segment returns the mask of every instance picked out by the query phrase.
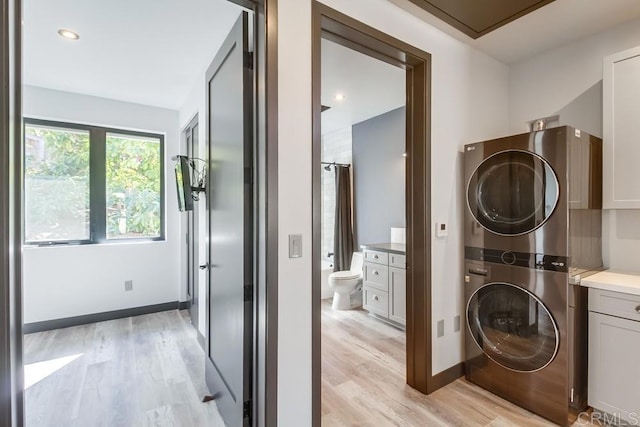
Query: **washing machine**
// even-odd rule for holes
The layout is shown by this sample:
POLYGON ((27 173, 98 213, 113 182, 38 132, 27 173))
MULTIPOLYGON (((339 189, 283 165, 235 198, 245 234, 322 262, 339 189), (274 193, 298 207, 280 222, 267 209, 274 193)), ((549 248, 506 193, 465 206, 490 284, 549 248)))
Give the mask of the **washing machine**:
POLYGON ((466 206, 464 224, 465 246, 569 257, 589 267, 601 261, 601 249, 593 246, 597 241, 588 242, 575 240, 585 233, 584 227, 589 228, 588 232, 595 237, 601 235, 602 177, 602 144, 600 139, 572 127, 565 126, 465 145, 464 149, 466 206), (570 211, 576 211, 575 218, 570 218, 570 211))
POLYGON ((586 288, 568 284, 568 274, 557 270, 555 264, 559 258, 507 251, 488 250, 465 262, 465 295, 467 303, 465 351, 465 375, 468 380, 512 402, 560 425, 569 425, 574 422, 579 412, 586 408, 586 323, 586 288))

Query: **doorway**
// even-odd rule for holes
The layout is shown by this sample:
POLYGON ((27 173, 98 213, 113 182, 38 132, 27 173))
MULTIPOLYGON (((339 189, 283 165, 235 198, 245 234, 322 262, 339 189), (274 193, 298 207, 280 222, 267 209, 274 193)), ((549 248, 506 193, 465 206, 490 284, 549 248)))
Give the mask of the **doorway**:
MULTIPOLYGON (((194 205, 194 209, 186 212, 186 234, 185 243, 186 247, 184 251, 186 255, 185 265, 186 267, 186 300, 192 324, 200 331, 204 330, 200 324, 199 318, 200 306, 200 298, 199 300, 201 276, 206 266, 201 266, 200 261, 200 219, 202 203, 194 205)), ((204 161, 200 157, 199 128, 198 115, 196 115, 183 130, 183 139, 186 146, 184 149, 187 156, 193 165, 198 165, 194 168, 196 171, 201 169, 200 162, 204 161)), ((198 339, 204 348, 204 336, 199 332, 198 339)), ((200 199, 200 194, 196 192, 196 198, 200 199)))
POLYGON ((312 332, 313 358, 312 362, 313 424, 319 426, 321 422, 321 282, 321 264, 322 252, 321 237, 322 211, 321 207, 322 141, 321 129, 322 99, 322 40, 326 39, 403 69, 406 75, 406 208, 406 383, 424 393, 430 393, 439 387, 440 381, 432 376, 431 349, 431 264, 430 161, 430 55, 344 15, 315 1, 313 7, 312 52, 313 166, 312 174, 313 196, 313 239, 312 332))
MULTIPOLYGON (((11 74, 11 92, 2 92, 3 98, 3 107, 10 104, 12 113, 3 108, 2 123, 7 125, 11 119, 12 126, 3 126, 3 130, 11 128, 11 133, 2 136, 3 146, 12 149, 2 153, 2 195, 7 197, 3 197, 2 208, 3 215, 11 213, 11 219, 16 221, 10 222, 8 215, 6 224, 11 224, 10 228, 16 234, 7 234, 2 246, 3 250, 3 259, 16 268, 11 270, 11 276, 7 278, 6 289, 12 291, 6 295, 7 299, 2 301, 6 312, 10 313, 12 322, 8 324, 2 323, 2 330, 12 331, 13 338, 7 336, 7 345, 2 347, 7 350, 7 358, 3 352, 2 359, 8 363, 2 366, 2 377, 3 385, 11 386, 16 392, 12 393, 16 400, 8 399, 2 402, 12 405, 6 414, 12 417, 5 425, 21 424, 22 413, 20 400, 22 396, 20 381, 22 364, 20 359, 21 351, 20 339, 14 335, 20 332, 21 316, 20 303, 20 296, 22 292, 20 276, 21 264, 19 248, 24 244, 21 236, 23 232, 19 226, 22 208, 20 183, 22 182, 21 159, 20 151, 23 143, 22 132, 20 96, 22 92, 20 79, 13 79, 21 74, 11 74), (15 190, 12 195, 4 191, 9 188, 15 190), (5 168, 5 161, 12 166, 11 170, 5 168), (15 264, 13 261, 15 253, 15 264)), ((20 40, 22 31, 14 24, 21 22, 21 11, 22 7, 19 1, 13 1, 5 0, 2 17, 3 28, 13 28, 10 38, 5 39, 3 34, 2 43, 3 63, 6 67, 16 71, 21 69, 20 54, 20 40), (11 12, 5 16, 6 11, 11 12)), ((272 94, 275 87, 274 81, 266 79, 264 71, 267 64, 266 55, 266 6, 270 1, 258 2, 237 0, 233 2, 249 8, 256 12, 255 26, 256 30, 256 62, 260 68, 259 78, 255 78, 255 84, 264 94, 264 85, 268 84, 272 94)), ((256 328, 263 331, 267 331, 266 322, 261 316, 267 313, 274 313, 275 303, 265 311, 266 301, 266 280, 265 276, 258 276, 256 284, 261 291, 255 293, 260 296, 255 299, 256 310, 260 313, 256 319, 256 328)), ((265 395, 261 390, 254 389, 255 397, 256 418, 266 417, 271 420, 275 415, 275 395, 270 395, 268 404, 265 395)), ((259 98, 256 108, 260 107, 260 114, 254 118, 257 125, 257 139, 263 144, 267 144, 266 125, 267 121, 273 123, 274 114, 265 112, 264 107, 266 99, 259 98)), ((124 209, 119 206, 113 210, 120 216, 114 222, 114 230, 123 234, 127 232, 133 232, 129 224, 122 219, 124 209)), ((275 165, 262 158, 260 163, 263 168, 254 175, 256 182, 260 182, 260 186, 267 186, 261 178, 259 174, 274 173, 275 165)), ((273 365, 274 346, 267 347, 267 340, 263 333, 260 340, 261 346, 256 350, 264 354, 268 352, 267 363, 273 365)), ((261 228, 257 233, 264 233, 261 242, 266 242, 264 246, 260 246, 257 251, 257 256, 260 260, 267 258, 264 247, 273 245, 274 239, 265 240, 266 230, 261 228)), ((137 290, 138 282, 125 279, 123 292, 129 292, 137 290)), ((135 134, 135 130, 147 127, 135 125, 123 125, 117 131, 126 131, 135 134)), ((254 372, 256 380, 262 377, 264 386, 265 371, 264 364, 259 364, 261 369, 254 372)), ((276 255, 274 254, 268 258, 271 279, 276 277, 271 269, 276 255)), ((277 75, 274 66, 276 62, 274 57, 269 63, 273 78, 277 75)), ((43 119, 51 119, 53 115, 37 113, 31 115, 43 119)), ((274 332, 277 325, 272 315, 268 330, 274 332)), ((107 120, 85 120, 81 119, 77 122, 97 122, 103 125, 107 120)), ((276 148, 263 146, 260 153, 271 152, 276 148)), ((172 141, 179 141, 178 131, 170 137, 172 141)), ((266 382, 265 388, 271 389, 275 386, 270 380, 266 382)), ((271 143, 276 143, 273 138, 275 131, 271 130, 269 135, 271 143)), ((82 101, 74 106, 79 110, 83 109, 82 101)), ((270 32, 272 37, 271 44, 275 36, 275 27, 270 32)), ((75 121, 73 118, 66 118, 65 122, 75 121)), ((277 182, 271 181, 268 188, 272 187, 277 182)), ((183 239, 170 238, 177 243, 183 239)), ((167 123, 176 123, 171 119, 167 119, 167 123)), ((268 295, 276 294, 272 288, 268 295)), ((90 134, 94 131, 89 129, 86 133, 90 134)), ((167 184, 167 188, 171 189, 174 187, 167 184)), ((259 356, 255 355, 256 365, 259 356)), ((104 127, 106 131, 115 130, 104 127)), ((270 196, 270 202, 276 200, 270 196)), ((275 24, 275 14, 272 18, 275 24)), ((273 287, 278 285, 273 281, 273 287)), ((105 256, 105 260, 112 259, 105 256)), ((136 257, 129 257, 130 261, 136 257)), ((1 414, 4 418, 4 409, 1 414)), ((3 83, 5 75, 3 71, 3 83)), ((45 105, 39 102, 39 106, 45 105)), ((124 255, 122 259, 128 258, 124 255)), ((77 123, 83 125, 87 123, 77 123)), ((261 360, 266 359, 261 356, 261 360)))
MULTIPOLYGON (((375 390, 403 389, 406 383, 406 350, 405 346, 406 304, 406 222, 405 201, 406 77, 403 69, 323 38, 321 45, 322 53, 322 156, 321 161, 322 243, 322 380, 323 423, 338 423, 362 416, 362 401, 385 400, 375 390)), ((374 402, 367 412, 372 418, 362 418, 362 422, 375 423, 377 407, 374 402)))

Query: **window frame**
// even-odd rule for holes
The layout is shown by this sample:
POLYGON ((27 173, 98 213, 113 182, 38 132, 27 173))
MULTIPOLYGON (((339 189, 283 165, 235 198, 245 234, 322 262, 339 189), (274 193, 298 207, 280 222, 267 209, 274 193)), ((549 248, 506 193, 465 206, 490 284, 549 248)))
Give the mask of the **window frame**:
MULTIPOLYGON (((37 126, 63 130, 77 130, 89 132, 89 218, 90 226, 89 239, 54 240, 52 241, 26 240, 26 197, 23 197, 23 206, 24 218, 22 226, 25 245, 35 246, 81 245, 166 241, 166 227, 165 144, 165 135, 156 133, 69 122, 31 118, 25 117, 23 123, 23 131, 22 150, 25 154, 26 128, 30 126, 37 126), (107 137, 108 133, 128 137, 135 137, 159 139, 160 146, 160 235, 155 237, 133 237, 107 238, 107 180, 106 165, 107 137)), ((26 156, 23 155, 22 189, 26 194, 26 156)))

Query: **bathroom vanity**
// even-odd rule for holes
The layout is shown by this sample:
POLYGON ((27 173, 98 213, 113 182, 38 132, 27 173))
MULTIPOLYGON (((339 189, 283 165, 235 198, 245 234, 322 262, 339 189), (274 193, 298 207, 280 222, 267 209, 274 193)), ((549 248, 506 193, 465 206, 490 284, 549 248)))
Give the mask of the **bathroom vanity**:
POLYGON ((360 245, 364 256, 363 273, 363 308, 376 317, 404 330, 406 322, 406 245, 395 243, 379 243, 360 245))
POLYGON ((618 424, 622 421, 631 423, 640 416, 640 395, 637 391, 637 387, 640 382, 640 371, 637 367, 637 359, 640 352, 640 275, 603 271, 582 280, 582 285, 589 287, 589 354, 588 403, 595 409, 609 414, 615 418, 618 424))

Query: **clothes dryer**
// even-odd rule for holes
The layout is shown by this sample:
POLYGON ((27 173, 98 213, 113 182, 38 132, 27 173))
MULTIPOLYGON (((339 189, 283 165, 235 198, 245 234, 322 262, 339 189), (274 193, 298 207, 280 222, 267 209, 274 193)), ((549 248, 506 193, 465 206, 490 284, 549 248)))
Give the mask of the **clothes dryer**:
POLYGON ((589 227, 589 231, 597 240, 600 230, 602 198, 601 191, 602 149, 601 140, 575 128, 566 126, 465 145, 465 193, 467 208, 465 212, 465 246, 561 256, 573 258, 579 255, 582 264, 601 264, 598 248, 601 240, 575 242, 571 240, 573 236, 584 232, 585 224, 589 227), (572 219, 568 213, 574 209, 578 214, 572 219), (597 226, 592 233, 591 225, 597 226))

